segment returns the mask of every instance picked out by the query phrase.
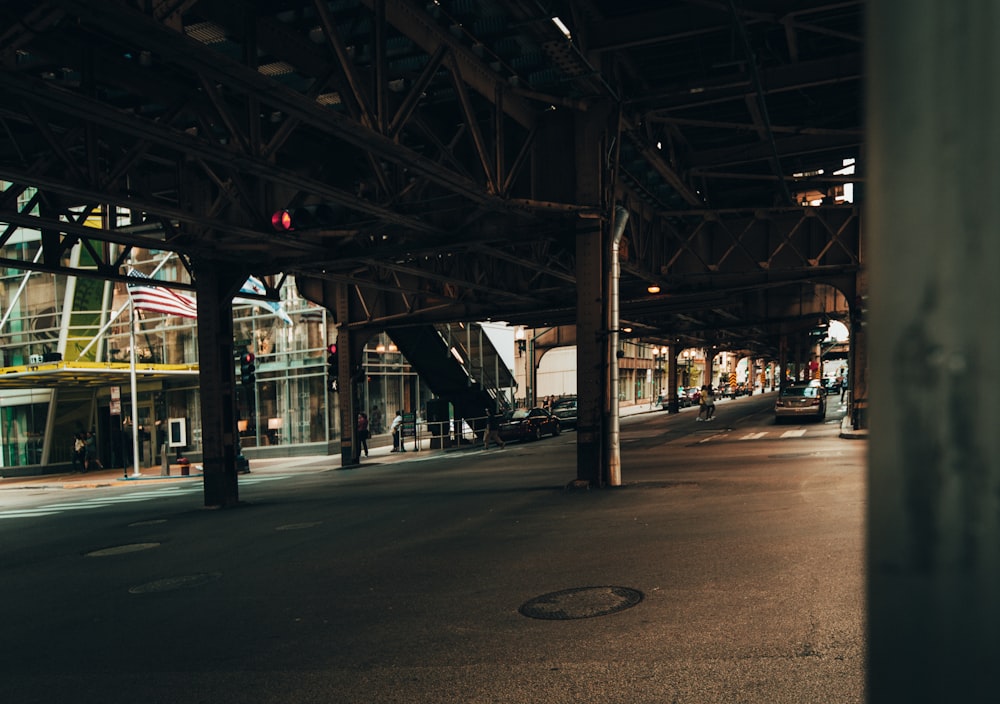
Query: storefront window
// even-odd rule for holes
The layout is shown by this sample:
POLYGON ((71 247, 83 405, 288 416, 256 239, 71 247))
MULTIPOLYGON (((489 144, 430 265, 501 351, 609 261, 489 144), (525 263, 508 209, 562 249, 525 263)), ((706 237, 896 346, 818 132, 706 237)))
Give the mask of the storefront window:
POLYGON ((49 402, 3 407, 0 411, 0 422, 2 426, 3 452, 3 466, 10 467, 41 464, 49 402))

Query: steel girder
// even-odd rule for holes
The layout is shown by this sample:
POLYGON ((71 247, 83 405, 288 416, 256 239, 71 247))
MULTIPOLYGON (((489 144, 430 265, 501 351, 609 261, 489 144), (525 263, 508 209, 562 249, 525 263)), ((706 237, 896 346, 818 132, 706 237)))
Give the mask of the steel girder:
MULTIPOLYGON (((259 273, 293 272, 314 291, 339 283, 352 293, 350 320, 365 326, 407 320, 507 318, 531 324, 575 321, 575 243, 580 215, 603 215, 556 197, 536 175, 538 161, 549 157, 539 128, 554 111, 590 110, 596 101, 619 101, 618 120, 607 129, 617 151, 606 167, 617 180, 616 198, 632 211, 622 315, 663 335, 732 321, 734 333, 742 327, 760 293, 784 284, 833 283, 846 291, 859 261, 858 222, 789 205, 784 211, 751 195, 793 177, 774 170, 776 162, 803 168, 810 153, 836 167, 839 154, 857 154, 861 136, 851 96, 860 76, 856 3, 809 2, 790 16, 771 10, 781 3, 755 3, 736 17, 750 33, 781 31, 789 47, 785 61, 761 60, 756 83, 743 71, 698 76, 686 48, 693 39, 714 52, 726 45, 710 43, 734 27, 729 12, 706 4, 678 14, 652 3, 630 18, 614 16, 609 3, 596 0, 566 2, 565 19, 574 26, 574 45, 567 44, 532 2, 498 0, 477 16, 474 3, 367 0, 363 2, 156 2, 55 0, 7 3, 8 29, 0 35, 0 85, 11 99, 0 113, 10 137, 0 154, 0 178, 11 183, 0 198, 0 220, 51 232, 40 268, 67 272, 62 253, 77 240, 176 250, 186 258, 235 259, 259 273), (322 229, 276 234, 266 224, 273 209, 311 203, 335 204, 344 217, 322 229), (789 112, 790 96, 839 89, 844 114, 819 122, 810 111, 789 112), (109 203, 132 213, 129 225, 82 231, 70 213, 109 203), (25 186, 38 187, 47 206, 46 218, 13 210, 13 198, 25 186), (655 280, 668 296, 649 301, 641 287, 655 280), (547 88, 524 68, 531 59, 538 75, 562 75, 547 88), (769 121, 759 108, 760 94, 771 100, 769 121), (656 50, 664 60, 636 61, 656 50), (725 207, 747 197, 755 206, 725 207)), ((805 188, 841 180, 807 171, 794 185, 805 188)), ((101 259, 100 275, 112 276, 120 258, 101 259)))

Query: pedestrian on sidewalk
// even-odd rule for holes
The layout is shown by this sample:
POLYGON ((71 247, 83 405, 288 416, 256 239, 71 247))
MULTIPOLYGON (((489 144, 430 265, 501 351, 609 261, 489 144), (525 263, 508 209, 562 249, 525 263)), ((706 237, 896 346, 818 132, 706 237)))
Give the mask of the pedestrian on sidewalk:
POLYGON ((78 432, 74 437, 72 455, 72 470, 74 473, 78 471, 82 472, 86 472, 86 444, 82 433, 78 432))
POLYGON ((92 430, 87 432, 85 439, 85 456, 84 473, 93 469, 104 469, 102 464, 98 456, 96 441, 96 433, 92 430))
POLYGON ((393 448, 390 452, 406 452, 402 435, 402 428, 403 424, 402 411, 398 410, 391 424, 390 429, 393 440, 393 448))
POLYGON ((360 461, 361 451, 363 450, 366 457, 370 455, 367 441, 369 436, 369 422, 367 414, 363 412, 359 412, 356 423, 357 438, 358 442, 355 458, 356 462, 360 461))
POLYGON ((489 445, 491 440, 495 442, 501 449, 505 449, 505 443, 502 439, 499 432, 500 420, 498 416, 490 409, 486 409, 487 417, 487 425, 484 437, 484 451, 489 449, 489 445))

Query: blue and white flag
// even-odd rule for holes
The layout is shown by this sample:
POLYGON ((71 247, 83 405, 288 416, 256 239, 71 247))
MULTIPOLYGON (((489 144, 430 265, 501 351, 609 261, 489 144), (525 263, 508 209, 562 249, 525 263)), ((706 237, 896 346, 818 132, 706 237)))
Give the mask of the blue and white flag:
MULTIPOLYGON (((254 298, 245 298, 237 296, 233 300, 233 304, 247 304, 261 307, 266 309, 275 315, 287 325, 293 325, 293 321, 283 308, 279 302, 263 300, 254 298)), ((266 289, 263 283, 256 277, 250 276, 239 292, 244 293, 266 295, 266 289)))

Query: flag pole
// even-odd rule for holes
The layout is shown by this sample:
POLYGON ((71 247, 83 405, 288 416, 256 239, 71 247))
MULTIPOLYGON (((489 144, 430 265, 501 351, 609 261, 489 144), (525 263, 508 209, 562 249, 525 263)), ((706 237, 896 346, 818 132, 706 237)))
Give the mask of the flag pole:
POLYGON ((135 330, 136 323, 135 316, 135 309, 130 295, 129 298, 130 349, 130 385, 132 416, 132 426, 133 476, 140 476, 139 460, 138 425, 139 414, 137 404, 136 352, 135 347, 136 343, 135 330))
MULTIPOLYGON (((105 324, 101 327, 88 343, 78 354, 76 360, 79 361, 101 338, 104 334, 114 323, 127 307, 130 311, 130 324, 131 322, 131 296, 129 296, 129 302, 112 313, 105 324)), ((157 264, 149 276, 154 276, 170 259, 170 253, 157 264)), ((0 323, 0 328, 2 328, 2 323, 0 323)))

